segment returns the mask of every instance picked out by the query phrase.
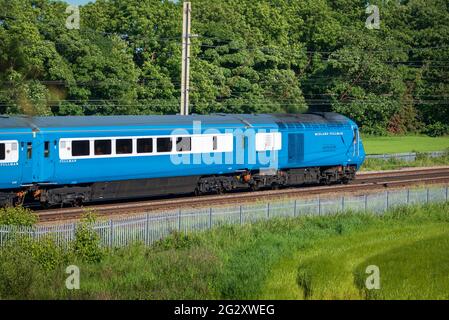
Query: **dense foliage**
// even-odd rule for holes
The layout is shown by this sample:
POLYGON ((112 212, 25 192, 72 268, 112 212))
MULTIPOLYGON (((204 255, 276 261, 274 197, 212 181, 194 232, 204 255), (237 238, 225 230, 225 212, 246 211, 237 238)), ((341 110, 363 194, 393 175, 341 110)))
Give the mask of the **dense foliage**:
MULTIPOLYGON (((346 114, 355 119, 368 134, 420 132, 436 135, 449 133, 449 69, 449 3, 445 0, 370 1, 380 7, 381 29, 368 30, 365 25, 367 17, 365 0, 233 0, 225 1, 193 0, 193 33, 197 34, 192 47, 192 108, 195 113, 231 112, 237 113, 300 112, 308 108, 319 111, 332 110, 346 114)), ((0 113, 18 113, 48 115, 137 114, 173 114, 179 111, 182 3, 165 0, 99 0, 81 8, 81 23, 79 31, 66 29, 67 4, 61 1, 39 0, 0 0, 0 113)))
POLYGON ((18 206, 16 207, 0 208, 0 225, 17 226, 22 226, 31 227, 36 224, 38 220, 38 216, 29 209, 18 206))

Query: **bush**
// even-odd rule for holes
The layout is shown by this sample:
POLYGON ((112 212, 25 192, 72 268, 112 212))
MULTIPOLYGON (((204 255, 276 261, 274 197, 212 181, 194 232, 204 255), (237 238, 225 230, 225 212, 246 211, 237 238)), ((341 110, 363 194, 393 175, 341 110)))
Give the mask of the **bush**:
POLYGON ((443 136, 449 134, 449 126, 444 124, 440 122, 435 122, 437 123, 431 124, 426 126, 423 132, 424 133, 432 137, 436 137, 443 136))
POLYGON ((26 299, 31 297, 31 289, 38 276, 38 266, 34 261, 32 256, 23 247, 20 242, 13 241, 0 250, 0 299, 26 299))
POLYGON ((24 226, 31 227, 37 223, 38 219, 37 215, 30 210, 19 206, 20 207, 9 207, 0 209, 0 225, 24 226))
POLYGON ((87 212, 81 220, 81 221, 77 228, 74 241, 71 249, 75 256, 86 262, 91 263, 96 263, 101 262, 104 255, 104 251, 102 247, 101 248, 100 238, 93 228, 93 224, 97 221, 95 215, 91 212, 87 212))
POLYGON ((28 251, 33 258, 36 263, 45 271, 53 271, 59 266, 66 262, 66 254, 62 248, 63 247, 58 246, 54 240, 50 237, 47 237, 38 241, 30 240, 23 240, 23 245, 22 247, 26 248, 25 251, 28 251))
POLYGON ((37 241, 26 237, 16 236, 7 242, 5 246, 0 249, 0 299, 19 299, 52 298, 56 291, 62 287, 66 275, 63 271, 68 262, 69 257, 65 251, 55 243, 53 239, 49 237, 37 241))

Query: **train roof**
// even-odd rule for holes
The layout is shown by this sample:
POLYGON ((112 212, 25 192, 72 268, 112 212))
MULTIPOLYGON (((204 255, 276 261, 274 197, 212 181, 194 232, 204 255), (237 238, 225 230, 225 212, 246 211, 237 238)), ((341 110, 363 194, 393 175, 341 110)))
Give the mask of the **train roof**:
POLYGON ((271 115, 267 114, 253 115, 220 114, 206 115, 192 115, 188 116, 172 115, 132 116, 70 116, 48 117, 8 116, 0 116, 0 129, 15 128, 28 128, 36 130, 48 128, 67 128, 90 127, 140 126, 186 126, 190 125, 195 121, 200 121, 204 124, 209 125, 230 125, 241 124, 246 126, 262 124, 275 124, 279 125, 300 124, 349 124, 349 119, 341 115, 334 113, 309 113, 305 114, 287 114, 271 115))

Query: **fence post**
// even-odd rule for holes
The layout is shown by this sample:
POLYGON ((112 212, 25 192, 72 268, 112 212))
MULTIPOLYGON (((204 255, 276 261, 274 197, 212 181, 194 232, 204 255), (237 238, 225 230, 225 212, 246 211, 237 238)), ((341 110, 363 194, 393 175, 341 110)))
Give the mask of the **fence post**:
POLYGON ((390 191, 387 191, 387 200, 386 198, 387 202, 387 210, 390 209, 390 191))
POLYGON ((446 202, 448 202, 448 191, 449 187, 447 185, 446 188, 446 193, 445 194, 446 198, 446 202))
POLYGON ((407 205, 411 204, 410 203, 410 189, 407 189, 407 205))
POLYGON ((321 198, 319 195, 318 200, 318 215, 321 216, 321 198))
POLYGON ((368 206, 368 200, 367 202, 368 198, 366 194, 364 196, 364 211, 367 212, 368 206))
POLYGON ((243 209, 241 204, 240 207, 240 211, 239 209, 240 213, 239 211, 240 215, 240 225, 244 224, 243 223, 243 209))
POLYGON ((181 209, 179 209, 178 212, 178 232, 181 232, 181 209))
POLYGON ((294 203, 294 217, 297 217, 297 200, 295 200, 294 203))
POLYGON ((430 199, 429 192, 430 192, 429 188, 427 188, 426 193, 426 201, 428 204, 430 199))
POLYGON ((145 237, 145 241, 146 245, 149 245, 150 244, 149 233, 150 235, 149 228, 149 215, 147 212, 146 216, 146 220, 145 237))
POLYGON ((342 208, 342 212, 344 212, 345 208, 345 198, 343 195, 341 201, 342 208))
POLYGON ((114 237, 113 228, 113 221, 111 218, 110 222, 110 226, 109 224, 110 229, 109 238, 109 247, 112 248, 113 246, 113 235, 114 237))
POLYGON ((212 213, 213 211, 212 206, 209 210, 209 229, 213 228, 212 227, 212 213))
POLYGON ((267 219, 271 218, 270 217, 270 203, 267 203, 267 219))

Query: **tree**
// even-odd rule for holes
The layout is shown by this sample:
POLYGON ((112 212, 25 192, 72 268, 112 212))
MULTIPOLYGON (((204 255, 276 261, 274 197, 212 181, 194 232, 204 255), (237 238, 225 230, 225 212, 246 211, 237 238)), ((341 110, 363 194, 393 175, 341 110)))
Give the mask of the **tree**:
MULTIPOLYGON (((193 0, 193 32, 200 36, 192 40, 191 106, 194 113, 257 113, 319 111, 338 111, 358 120, 365 132, 377 134, 417 132, 431 127, 432 134, 449 132, 448 84, 449 38, 449 11, 446 0, 369 1, 380 8, 381 27, 378 31, 365 28, 365 2, 358 0, 233 0, 225 1, 193 0)), ((0 113, 20 113, 44 115, 174 114, 179 111, 180 89, 182 3, 165 0, 98 0, 81 8, 81 30, 68 30, 65 26, 67 4, 61 1, 39 0, 0 0, 0 4, 8 15, 0 16, 0 113)))

